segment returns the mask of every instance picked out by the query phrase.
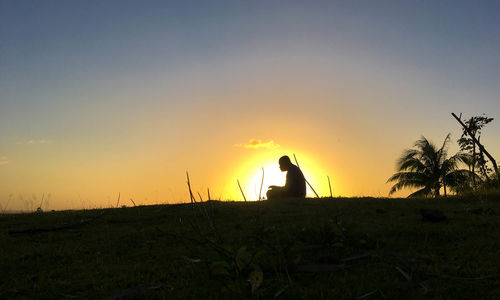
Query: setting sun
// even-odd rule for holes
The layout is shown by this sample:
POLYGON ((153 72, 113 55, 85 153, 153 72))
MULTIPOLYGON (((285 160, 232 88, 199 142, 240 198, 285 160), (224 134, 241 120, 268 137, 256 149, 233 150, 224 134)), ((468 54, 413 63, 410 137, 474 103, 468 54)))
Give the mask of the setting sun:
MULTIPOLYGON (((286 172, 282 172, 279 167, 278 160, 282 155, 287 155, 291 158, 293 165, 295 162, 292 151, 285 151, 288 149, 273 149, 265 151, 249 153, 246 160, 237 171, 231 173, 229 181, 235 183, 230 190, 228 196, 235 200, 243 199, 235 181, 239 180, 241 184, 247 200, 258 200, 260 192, 261 198, 266 198, 266 193, 269 186, 273 185, 284 186, 286 181, 286 172), (262 184, 262 171, 264 169, 264 179, 262 184), (262 185, 262 192, 260 189, 262 185)), ((306 179, 313 187, 318 194, 323 197, 330 195, 327 177, 328 175, 332 181, 332 189, 334 189, 334 194, 338 195, 339 187, 334 186, 333 172, 324 168, 321 163, 301 152, 302 153, 296 155, 300 167, 306 179)), ((307 197, 315 197, 314 192, 307 185, 307 197)))
POLYGON ((275 164, 267 164, 262 167, 261 170, 255 173, 250 177, 246 186, 249 193, 251 199, 259 199, 260 189, 262 183, 262 190, 261 197, 264 198, 267 190, 269 186, 274 185, 283 186, 285 183, 286 173, 281 172, 276 162, 275 164), (263 183, 262 180, 263 174, 262 169, 264 170, 264 178, 263 183))

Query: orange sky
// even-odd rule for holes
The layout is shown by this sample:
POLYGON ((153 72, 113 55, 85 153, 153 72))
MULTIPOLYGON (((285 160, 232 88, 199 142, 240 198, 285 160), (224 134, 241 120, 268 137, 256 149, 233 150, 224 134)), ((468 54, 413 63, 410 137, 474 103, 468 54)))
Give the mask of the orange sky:
MULTIPOLYGON (((283 184, 284 174, 278 171, 279 156, 296 154, 305 175, 321 196, 329 195, 327 176, 331 178, 334 196, 387 196, 390 186, 384 182, 394 173, 395 162, 402 151, 423 135, 439 145, 449 131, 453 141, 459 138, 460 126, 450 115, 452 111, 470 116, 485 113, 497 119, 500 109, 498 79, 500 75, 498 17, 490 14, 497 8, 473 10, 465 3, 453 4, 453 14, 444 3, 372 4, 333 2, 315 6, 292 1, 285 6, 275 3, 200 2, 196 5, 142 2, 123 4, 116 10, 117 3, 69 3, 56 1, 51 4, 3 3, 0 12, 0 167, 0 205, 9 210, 33 210, 44 196, 44 209, 113 207, 120 192, 122 204, 131 205, 130 197, 138 204, 189 202, 184 172, 189 171, 194 191, 205 196, 209 187, 213 198, 242 200, 236 181, 240 180, 249 199, 257 199, 262 166, 266 169, 264 192, 268 184, 283 184), (252 140, 261 140, 267 147, 244 147, 252 140)), ((496 119, 486 129, 481 140, 495 157, 500 155, 500 126, 496 119)), ((406 196, 409 190, 395 195, 406 196)))

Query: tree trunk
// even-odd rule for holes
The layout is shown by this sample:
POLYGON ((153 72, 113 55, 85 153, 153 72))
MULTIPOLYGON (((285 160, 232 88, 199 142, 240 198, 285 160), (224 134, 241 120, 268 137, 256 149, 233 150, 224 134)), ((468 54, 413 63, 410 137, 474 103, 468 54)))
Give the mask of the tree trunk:
MULTIPOLYGON (((473 150, 472 163, 472 173, 476 174, 475 173, 476 159, 476 145, 474 142, 473 146, 473 150)), ((475 189, 477 186, 476 182, 476 178, 474 175, 473 180, 473 185, 475 189)))
POLYGON ((440 190, 441 186, 439 184, 438 186, 434 188, 434 198, 438 198, 440 195, 440 190))

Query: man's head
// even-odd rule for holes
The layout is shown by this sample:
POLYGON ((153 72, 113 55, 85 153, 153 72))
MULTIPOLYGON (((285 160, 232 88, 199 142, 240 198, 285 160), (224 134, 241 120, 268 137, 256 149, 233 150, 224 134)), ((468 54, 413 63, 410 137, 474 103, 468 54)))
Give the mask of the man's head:
POLYGON ((285 155, 286 156, 282 156, 279 160, 280 170, 283 172, 288 171, 291 165, 292 165, 291 161, 289 157, 285 155))

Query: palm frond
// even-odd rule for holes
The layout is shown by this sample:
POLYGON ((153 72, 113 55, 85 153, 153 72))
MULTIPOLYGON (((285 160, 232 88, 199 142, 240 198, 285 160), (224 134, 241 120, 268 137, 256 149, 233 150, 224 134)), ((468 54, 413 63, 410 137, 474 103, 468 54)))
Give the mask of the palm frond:
POLYGON ((432 189, 428 187, 425 187, 409 195, 408 198, 421 197, 426 197, 432 194, 432 189))
POLYGON ((419 188, 429 186, 430 181, 428 176, 422 173, 414 172, 398 172, 389 178, 387 182, 397 181, 397 183, 393 185, 389 193, 390 195, 401 189, 406 188, 419 188))
POLYGON ((418 180, 422 182, 424 182, 430 179, 429 176, 419 172, 398 172, 394 174, 387 180, 386 184, 387 183, 395 181, 414 181, 418 180))
POLYGON ((454 162, 458 165, 460 163, 467 165, 471 164, 473 160, 472 155, 466 153, 460 152, 457 153, 448 159, 454 162))
POLYGON ((437 152, 438 156, 438 160, 441 165, 446 159, 448 146, 450 139, 451 133, 449 133, 445 138, 443 142, 442 146, 437 152))
POLYGON ((387 183, 392 182, 396 182, 390 189, 390 194, 405 188, 421 188, 410 196, 435 195, 439 195, 439 191, 442 185, 445 185, 451 189, 455 189, 461 185, 467 185, 473 176, 478 176, 467 170, 460 168, 460 164, 467 164, 470 160, 470 156, 459 152, 448 159, 448 145, 450 141, 450 134, 448 134, 439 149, 432 143, 423 136, 414 143, 414 148, 405 150, 397 162, 397 172, 388 179, 387 183))
POLYGON ((404 170, 411 171, 418 171, 423 172, 425 171, 427 167, 419 160, 415 158, 411 158, 401 162, 399 166, 399 171, 406 171, 404 170))
POLYGON ((404 150, 400 158, 398 159, 397 164, 398 167, 408 160, 413 159, 420 153, 417 150, 413 149, 407 149, 405 150, 404 150))

